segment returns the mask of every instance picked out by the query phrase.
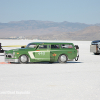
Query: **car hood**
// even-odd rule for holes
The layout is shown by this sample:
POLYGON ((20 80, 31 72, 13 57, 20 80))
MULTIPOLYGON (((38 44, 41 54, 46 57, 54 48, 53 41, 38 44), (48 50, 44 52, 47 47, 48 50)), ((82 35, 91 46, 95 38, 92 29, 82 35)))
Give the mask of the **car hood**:
POLYGON ((26 51, 32 51, 30 50, 35 51, 35 48, 20 48, 16 49, 7 50, 4 52, 13 53, 11 52, 23 51, 23 50, 26 51))

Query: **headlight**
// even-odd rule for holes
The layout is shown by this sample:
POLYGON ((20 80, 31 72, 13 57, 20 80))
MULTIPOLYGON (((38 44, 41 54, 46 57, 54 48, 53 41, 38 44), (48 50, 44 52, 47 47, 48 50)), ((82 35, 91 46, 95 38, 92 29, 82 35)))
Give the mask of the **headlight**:
POLYGON ((8 53, 7 55, 5 52, 5 57, 8 58, 14 58, 15 53, 11 54, 13 53, 8 53))

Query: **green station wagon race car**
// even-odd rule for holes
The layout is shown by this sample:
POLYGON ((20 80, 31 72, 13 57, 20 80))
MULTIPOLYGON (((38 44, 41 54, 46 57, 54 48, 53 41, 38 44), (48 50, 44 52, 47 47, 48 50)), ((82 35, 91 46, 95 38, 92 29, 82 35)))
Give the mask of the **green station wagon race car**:
POLYGON ((78 49, 79 49, 78 45, 73 46, 75 45, 72 43, 63 43, 59 42, 61 43, 55 42, 32 42, 34 43, 29 43, 24 49, 23 47, 21 48, 10 50, 5 51, 4 53, 5 57, 5 61, 8 62, 24 63, 33 62, 54 62, 65 63, 69 60, 71 60, 75 59, 77 61, 79 57, 78 49))

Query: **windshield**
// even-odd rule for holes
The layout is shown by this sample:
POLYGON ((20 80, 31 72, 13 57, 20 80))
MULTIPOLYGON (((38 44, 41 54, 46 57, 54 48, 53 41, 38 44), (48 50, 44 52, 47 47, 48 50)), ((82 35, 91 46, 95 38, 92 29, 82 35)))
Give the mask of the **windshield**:
POLYGON ((35 44, 29 44, 25 47, 28 48, 36 48, 37 45, 35 44))

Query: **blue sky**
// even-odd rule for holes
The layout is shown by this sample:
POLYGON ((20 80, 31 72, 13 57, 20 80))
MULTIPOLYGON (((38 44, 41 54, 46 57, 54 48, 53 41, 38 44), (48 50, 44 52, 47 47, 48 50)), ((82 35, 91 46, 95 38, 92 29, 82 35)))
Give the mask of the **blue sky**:
POLYGON ((30 20, 35 20, 48 21, 61 22, 65 21, 72 22, 76 22, 89 24, 93 24, 100 23, 100 0, 0 0, 0 21, 1 23, 5 23, 13 21, 30 20))

